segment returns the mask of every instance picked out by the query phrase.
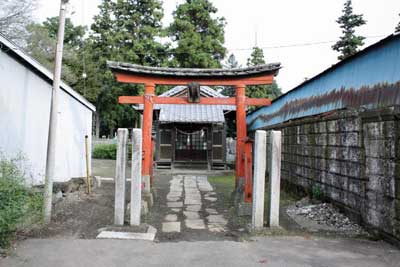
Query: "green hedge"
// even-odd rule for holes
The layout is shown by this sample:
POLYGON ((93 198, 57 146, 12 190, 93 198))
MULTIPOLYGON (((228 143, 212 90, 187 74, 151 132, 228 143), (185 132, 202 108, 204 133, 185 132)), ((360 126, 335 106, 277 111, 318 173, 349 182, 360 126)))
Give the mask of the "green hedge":
POLYGON ((15 236, 17 229, 25 228, 34 223, 41 221, 42 215, 42 210, 43 196, 41 192, 36 192, 31 188, 25 185, 25 173, 18 167, 22 159, 21 158, 7 159, 0 152, 0 254, 9 246, 11 241, 15 236))
POLYGON ((92 153, 92 157, 96 159, 116 159, 116 155, 117 145, 115 144, 101 144, 95 146, 92 153))
MULTIPOLYGON (((92 153, 92 158, 97 159, 109 159, 116 160, 117 144, 101 144, 95 146, 92 153)), ((130 160, 131 156, 132 147, 129 143, 127 146, 127 156, 130 160)))

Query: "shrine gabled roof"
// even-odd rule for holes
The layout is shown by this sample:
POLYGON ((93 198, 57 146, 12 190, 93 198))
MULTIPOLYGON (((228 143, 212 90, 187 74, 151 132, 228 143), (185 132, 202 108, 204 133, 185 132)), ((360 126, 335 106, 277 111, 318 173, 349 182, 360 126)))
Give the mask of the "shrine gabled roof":
MULTIPOLYGON (((176 104, 154 104, 153 109, 156 110, 160 110, 159 122, 164 123, 169 123, 173 122, 182 123, 225 123, 225 118, 224 113, 227 112, 236 110, 236 106, 232 105, 213 105, 191 104, 184 105, 176 104)), ((227 98, 228 97, 207 86, 200 86, 200 93, 209 97, 227 98)), ((187 86, 176 86, 171 89, 158 96, 163 97, 173 97, 182 94, 187 88, 187 86)), ((143 110, 143 104, 139 104, 136 108, 138 110, 143 110)))
MULTIPOLYGON (((210 97, 226 98, 228 97, 220 93, 212 88, 208 86, 200 86, 200 91, 201 95, 206 95, 210 97)), ((176 86, 171 89, 159 95, 161 97, 172 97, 176 96, 180 94, 184 91, 187 90, 187 86, 176 86)), ((226 111, 234 111, 236 110, 236 106, 232 105, 213 105, 216 106, 221 110, 226 111)), ((153 107, 154 110, 159 110, 166 106, 165 104, 154 104, 153 107)), ((173 104, 169 105, 172 106, 176 106, 174 110, 178 112, 181 109, 183 105, 173 104)), ((144 107, 143 104, 138 104, 135 109, 139 110, 143 110, 144 107)), ((202 108, 206 108, 211 105, 202 105, 201 104, 202 108)))
POLYGON ((224 111, 222 106, 218 105, 209 105, 195 104, 179 105, 167 104, 162 106, 160 111, 159 122, 164 123, 169 123, 173 122, 182 123, 225 123, 224 111))
MULTIPOLYGON (((202 95, 203 93, 211 97, 220 97, 224 98, 228 97, 220 93, 208 86, 200 86, 200 90, 202 95)), ((176 86, 171 89, 159 95, 161 97, 168 97, 175 96, 187 89, 187 86, 176 86)))
POLYGON ((243 68, 223 69, 210 69, 188 68, 177 68, 155 67, 144 66, 135 64, 120 62, 108 61, 107 64, 112 70, 116 71, 132 73, 144 75, 169 76, 188 77, 208 77, 212 78, 235 77, 244 77, 254 75, 268 74, 272 74, 276 75, 281 67, 281 63, 273 63, 243 68))

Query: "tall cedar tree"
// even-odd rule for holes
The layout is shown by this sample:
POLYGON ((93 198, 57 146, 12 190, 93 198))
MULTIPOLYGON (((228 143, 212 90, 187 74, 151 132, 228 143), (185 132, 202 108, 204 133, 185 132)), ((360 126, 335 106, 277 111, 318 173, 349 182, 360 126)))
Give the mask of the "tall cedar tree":
MULTIPOLYGON (((278 86, 276 82, 274 81, 272 85, 267 85, 249 86, 246 91, 246 96, 254 98, 267 98, 274 99, 282 94, 281 90, 278 86)), ((258 47, 254 47, 250 57, 247 61, 247 66, 255 66, 265 64, 264 54, 262 49, 258 47)), ((254 109, 254 106, 253 108, 250 109, 254 109)))
POLYGON ((217 68, 221 67, 221 60, 225 57, 226 49, 224 46, 224 35, 225 19, 221 17, 214 18, 217 10, 209 0, 186 0, 184 3, 179 5, 173 13, 173 21, 168 30, 170 36, 176 43, 177 47, 173 49, 175 66, 191 68, 217 68))
MULTIPOLYGON (((399 23, 395 29, 395 33, 400 33, 400 21, 399 23)), ((399 15, 400 17, 400 14, 399 15)))
MULTIPOLYGON (((224 68, 228 69, 239 68, 241 67, 239 63, 236 59, 235 55, 232 53, 223 65, 224 68)), ((225 86, 221 92, 223 94, 227 96, 234 96, 235 94, 235 87, 231 86, 225 86)))
POLYGON ((343 14, 342 16, 338 18, 337 23, 339 23, 343 34, 338 42, 332 46, 333 50, 337 51, 341 54, 338 57, 339 60, 342 60, 358 52, 358 47, 364 45, 363 40, 366 38, 355 34, 355 28, 359 27, 367 23, 363 18, 363 14, 353 14, 353 9, 351 0, 347 0, 344 5, 344 9, 342 10, 343 14))
POLYGON ((151 66, 165 66, 167 61, 166 46, 157 41, 163 35, 161 21, 163 14, 162 3, 158 0, 120 0, 116 1, 108 0, 103 0, 99 7, 100 11, 99 15, 95 16, 94 21, 91 27, 92 33, 87 44, 86 55, 88 61, 95 63, 92 68, 87 70, 88 77, 95 77, 89 86, 100 88, 96 103, 101 122, 101 130, 102 134, 111 134, 115 131, 116 127, 132 127, 134 115, 137 120, 137 114, 134 114, 130 106, 117 104, 118 96, 125 95, 137 95, 143 92, 143 87, 136 85, 129 85, 116 82, 111 72, 107 67, 106 60, 122 61, 151 66))
POLYGON ((237 61, 235 56, 232 52, 228 58, 225 64, 224 65, 225 68, 231 69, 235 68, 239 68, 240 66, 239 62, 237 61))
MULTIPOLYGON (((229 114, 228 114, 226 118, 226 124, 227 136, 232 137, 236 137, 236 121, 235 117, 229 114)), ((224 68, 229 69, 238 68, 242 67, 241 66, 232 52, 224 64, 224 68)), ((221 92, 223 94, 230 97, 234 97, 236 92, 234 86, 225 86, 221 92)))

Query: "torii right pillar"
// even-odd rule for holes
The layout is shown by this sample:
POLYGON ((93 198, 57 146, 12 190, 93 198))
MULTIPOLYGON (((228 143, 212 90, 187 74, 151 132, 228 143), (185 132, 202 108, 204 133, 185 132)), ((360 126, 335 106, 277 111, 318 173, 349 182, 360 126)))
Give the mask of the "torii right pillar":
POLYGON ((235 184, 235 188, 237 189, 239 185, 239 180, 244 178, 245 174, 245 167, 242 160, 241 161, 242 157, 245 152, 245 142, 247 137, 246 114, 246 97, 245 93, 246 87, 244 84, 236 85, 236 122, 237 130, 236 153, 236 166, 235 171, 236 175, 235 184))

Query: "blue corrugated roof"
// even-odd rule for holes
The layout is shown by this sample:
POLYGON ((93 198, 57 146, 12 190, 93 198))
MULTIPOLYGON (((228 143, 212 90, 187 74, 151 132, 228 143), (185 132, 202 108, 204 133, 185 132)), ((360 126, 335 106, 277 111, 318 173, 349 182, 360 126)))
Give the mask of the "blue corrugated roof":
POLYGON ((249 126, 249 130, 255 130, 284 122, 290 120, 308 116, 315 115, 338 109, 347 108, 356 108, 362 106, 370 108, 394 105, 400 104, 400 34, 387 36, 388 37, 370 46, 358 53, 342 61, 283 95, 273 101, 272 105, 257 110, 247 116, 247 123, 249 126))

